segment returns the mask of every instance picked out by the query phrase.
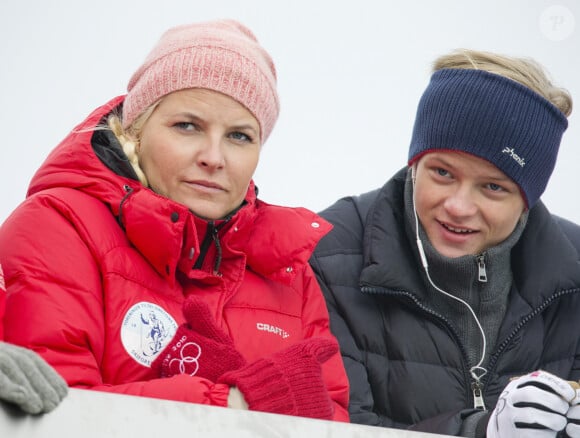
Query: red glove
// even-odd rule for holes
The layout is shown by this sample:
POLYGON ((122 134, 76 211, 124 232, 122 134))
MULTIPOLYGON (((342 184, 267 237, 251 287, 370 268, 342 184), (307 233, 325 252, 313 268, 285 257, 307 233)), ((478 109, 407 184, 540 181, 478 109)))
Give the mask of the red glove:
POLYGON ((236 349, 230 337, 216 326, 207 304, 197 297, 190 296, 184 303, 183 312, 187 322, 179 326, 172 340, 152 363, 151 368, 161 377, 170 377, 177 374, 186 374, 205 378, 214 382, 225 372, 237 369, 245 365, 246 361, 236 349))
POLYGON ((332 419, 334 411, 332 401, 322 377, 321 365, 339 350, 336 341, 326 338, 312 338, 291 346, 286 349, 275 353, 267 358, 260 359, 238 370, 231 371, 226 373, 218 379, 218 383, 224 383, 238 388, 242 393, 251 410, 323 419, 332 419))

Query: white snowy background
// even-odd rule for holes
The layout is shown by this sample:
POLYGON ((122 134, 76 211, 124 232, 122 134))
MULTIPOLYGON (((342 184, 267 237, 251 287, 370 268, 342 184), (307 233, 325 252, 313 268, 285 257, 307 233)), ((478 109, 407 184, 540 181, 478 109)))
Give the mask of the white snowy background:
POLYGON ((472 48, 534 58, 546 67, 554 81, 570 91, 577 104, 562 143, 556 168, 543 200, 553 212, 580 223, 579 175, 580 153, 580 4, 579 0, 357 0, 205 0, 100 0, 5 0, 0 5, 0 224, 24 198, 29 180, 52 148, 88 113, 112 97, 124 93, 128 79, 164 31, 173 25, 216 18, 235 18, 249 26, 274 58, 278 71, 281 115, 264 149, 255 179, 265 202, 321 209, 343 196, 367 191, 380 186, 405 163, 417 102, 429 79, 431 63, 436 57, 457 48, 472 48))

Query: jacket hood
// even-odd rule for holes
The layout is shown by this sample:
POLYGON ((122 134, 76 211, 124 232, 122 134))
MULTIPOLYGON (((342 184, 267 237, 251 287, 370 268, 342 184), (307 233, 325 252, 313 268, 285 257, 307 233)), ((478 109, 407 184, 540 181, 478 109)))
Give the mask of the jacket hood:
MULTIPOLYGON (((107 137, 95 129, 111 111, 123 103, 124 96, 118 96, 94 111, 67 136, 49 155, 33 177, 29 186, 27 197, 52 188, 71 188, 82 192, 106 204, 125 231, 129 240, 154 266, 161 275, 173 279, 178 268, 189 271, 201 249, 201 243, 209 222, 196 216, 187 207, 158 194, 143 185, 137 180, 130 166, 123 164, 126 157, 121 153, 115 158, 114 147, 105 152, 101 144, 97 148, 99 156, 94 152, 95 135, 100 143, 107 137), (110 159, 106 164, 98 157, 107 155, 110 159)), ((303 208, 292 208, 271 205, 257 199, 255 184, 251 181, 243 206, 224 224, 221 238, 231 256, 242 255, 251 269, 269 278, 291 283, 295 275, 293 267, 306 264, 318 241, 331 230, 331 225, 313 212, 303 208)), ((187 275, 205 275, 198 272, 187 275)))
POLYGON ((119 202, 125 194, 123 185, 138 186, 138 182, 116 174, 107 168, 94 152, 90 141, 96 129, 106 115, 123 102, 123 96, 119 96, 93 111, 85 120, 74 128, 65 139, 54 148, 34 175, 28 189, 27 196, 31 196, 38 192, 55 187, 66 187, 80 190, 107 203, 112 209, 117 216, 119 202))

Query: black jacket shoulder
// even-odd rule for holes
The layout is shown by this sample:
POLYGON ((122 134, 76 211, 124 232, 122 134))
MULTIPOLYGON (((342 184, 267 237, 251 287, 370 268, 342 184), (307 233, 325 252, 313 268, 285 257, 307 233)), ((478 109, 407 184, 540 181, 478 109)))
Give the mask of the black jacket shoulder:
POLYGON ((362 250, 362 239, 367 215, 381 190, 380 188, 360 195, 341 198, 335 203, 318 214, 333 224, 333 230, 320 241, 316 249, 317 256, 326 256, 331 255, 337 252, 343 253, 351 251, 360 253, 362 250))

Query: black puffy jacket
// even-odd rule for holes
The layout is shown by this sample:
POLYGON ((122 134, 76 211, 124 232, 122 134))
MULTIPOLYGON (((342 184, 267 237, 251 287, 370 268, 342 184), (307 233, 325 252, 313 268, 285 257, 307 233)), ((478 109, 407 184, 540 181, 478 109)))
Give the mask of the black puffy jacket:
MULTIPOLYGON (((474 412, 472 383, 464 350, 445 316, 436 313, 425 304, 425 290, 415 252, 405 233, 403 195, 406 171, 402 170, 382 188, 356 197, 343 198, 321 213, 335 228, 320 242, 311 261, 326 297, 331 319, 331 329, 338 338, 350 383, 350 413, 352 422, 454 435, 459 434, 463 418, 474 412)), ((512 252, 513 284, 506 313, 484 379, 483 398, 490 412, 509 379, 541 368, 566 379, 579 380, 580 374, 580 227, 550 214, 539 201, 530 212, 526 228, 512 252)))

